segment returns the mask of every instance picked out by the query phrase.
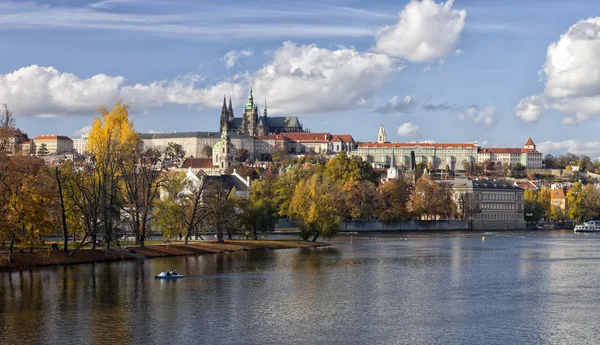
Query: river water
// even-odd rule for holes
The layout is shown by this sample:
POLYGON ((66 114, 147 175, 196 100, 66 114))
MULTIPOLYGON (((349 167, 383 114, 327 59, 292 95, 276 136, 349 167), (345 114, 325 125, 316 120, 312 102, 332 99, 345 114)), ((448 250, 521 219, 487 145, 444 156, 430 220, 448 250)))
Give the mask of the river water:
POLYGON ((442 233, 385 236, 380 234, 341 236, 329 248, 259 251, 63 267, 0 274, 0 344, 599 344, 600 337, 600 234, 576 234, 566 231, 534 232, 442 233), (154 280, 153 274, 173 267, 188 277, 175 281, 154 280))

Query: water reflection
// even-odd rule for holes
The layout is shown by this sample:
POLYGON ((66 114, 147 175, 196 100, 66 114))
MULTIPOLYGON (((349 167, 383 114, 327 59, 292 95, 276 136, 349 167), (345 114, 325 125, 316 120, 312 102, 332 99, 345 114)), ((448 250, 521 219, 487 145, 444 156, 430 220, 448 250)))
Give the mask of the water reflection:
POLYGON ((478 233, 464 233, 390 236, 338 238, 334 247, 316 249, 270 250, 66 267, 0 274, 0 344, 83 344, 90 343, 133 344, 290 344, 441 343, 445 344, 594 343, 600 333, 593 322, 598 316, 600 276, 598 272, 600 236, 583 238, 560 232, 485 233, 485 242, 478 233), (176 281, 154 280, 154 273, 175 268, 188 276, 176 281))

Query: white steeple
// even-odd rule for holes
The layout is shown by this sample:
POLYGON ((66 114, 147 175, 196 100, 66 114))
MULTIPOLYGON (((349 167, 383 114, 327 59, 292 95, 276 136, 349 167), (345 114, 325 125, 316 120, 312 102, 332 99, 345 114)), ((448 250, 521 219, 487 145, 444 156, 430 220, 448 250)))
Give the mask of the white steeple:
POLYGON ((380 125, 380 127, 378 135, 378 143, 383 143, 387 142, 387 137, 385 129, 383 125, 380 125))

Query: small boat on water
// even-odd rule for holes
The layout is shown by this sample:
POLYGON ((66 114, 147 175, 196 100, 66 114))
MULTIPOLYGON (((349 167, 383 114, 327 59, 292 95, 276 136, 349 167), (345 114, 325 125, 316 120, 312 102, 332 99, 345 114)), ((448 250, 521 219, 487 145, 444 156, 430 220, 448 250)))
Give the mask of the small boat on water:
POLYGON ((184 276, 185 275, 181 275, 176 272, 172 271, 168 271, 166 272, 162 272, 159 274, 155 275, 155 278, 158 279, 172 279, 183 278, 184 276))
POLYGON ((590 220, 590 221, 579 224, 575 226, 574 231, 575 232, 600 232, 600 220, 590 220))

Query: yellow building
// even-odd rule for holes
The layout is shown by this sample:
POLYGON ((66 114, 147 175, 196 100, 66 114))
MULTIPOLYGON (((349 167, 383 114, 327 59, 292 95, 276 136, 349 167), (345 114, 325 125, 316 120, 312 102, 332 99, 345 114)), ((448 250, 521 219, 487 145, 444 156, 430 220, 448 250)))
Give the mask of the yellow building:
POLYGON ((71 153, 73 150, 73 141, 69 138, 65 136, 49 135, 43 135, 37 137, 33 139, 34 145, 32 152, 39 154, 41 146, 45 145, 48 154, 56 154, 71 153))

